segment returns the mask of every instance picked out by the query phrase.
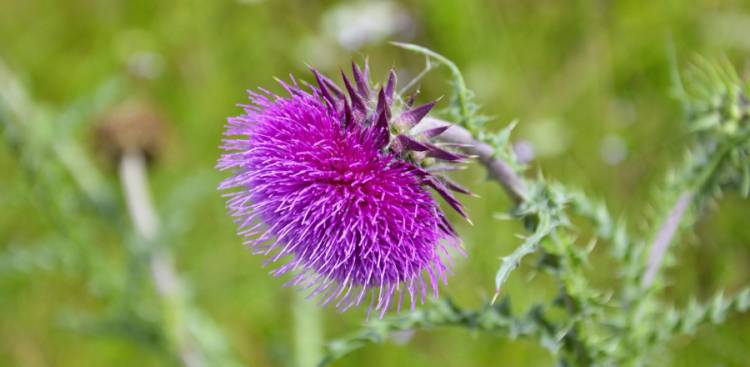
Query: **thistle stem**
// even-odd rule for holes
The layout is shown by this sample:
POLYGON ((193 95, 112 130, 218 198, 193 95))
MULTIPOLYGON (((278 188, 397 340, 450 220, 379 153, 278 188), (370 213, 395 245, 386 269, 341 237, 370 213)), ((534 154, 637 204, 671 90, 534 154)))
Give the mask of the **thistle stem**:
POLYGON ((690 191, 686 191, 681 194, 667 217, 667 219, 659 230, 655 239, 650 248, 647 267, 641 284, 643 288, 647 288, 651 286, 657 274, 667 250, 674 236, 690 202, 691 202, 694 194, 690 191))
POLYGON ((161 299, 170 341, 184 366, 191 367, 199 367, 204 365, 201 353, 195 346, 186 327, 182 310, 183 296, 181 282, 177 273, 170 253, 162 247, 154 247, 159 231, 159 220, 151 196, 149 188, 145 158, 141 152, 135 151, 125 152, 119 162, 119 174, 129 214, 138 236, 151 247, 148 256, 151 279, 157 292, 161 299))
MULTIPOLYGON (((697 194, 704 190, 708 184, 716 174, 723 162, 730 153, 734 145, 730 143, 719 147, 708 164, 704 165, 702 170, 693 183, 692 188, 685 191, 680 195, 664 223, 657 233, 657 235, 650 248, 647 267, 641 284, 642 288, 646 289, 652 286, 669 246, 677 232, 678 227, 685 213, 688 206, 693 200, 697 194)), ((750 129, 737 141, 742 142, 750 137, 750 129)))
POLYGON ((306 298, 304 292, 298 291, 294 293, 295 297, 293 307, 293 315, 295 335, 294 334, 295 358, 295 367, 312 367, 317 366, 322 357, 323 338, 320 308, 311 300, 306 298))

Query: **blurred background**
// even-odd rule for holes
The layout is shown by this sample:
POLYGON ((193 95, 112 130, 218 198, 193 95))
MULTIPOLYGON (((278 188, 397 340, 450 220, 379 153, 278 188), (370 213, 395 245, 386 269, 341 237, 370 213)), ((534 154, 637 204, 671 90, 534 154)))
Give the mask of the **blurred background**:
MULTIPOLYGON (((176 364, 170 345, 206 345, 208 365, 293 366, 292 291, 281 286, 288 279, 271 277, 261 260, 244 249, 215 186, 226 174, 213 170, 225 118, 240 113, 237 103, 245 103, 245 90, 261 86, 280 92, 272 77, 310 79, 306 63, 332 75, 351 61, 368 57, 376 81, 394 66, 404 82, 422 70, 424 58, 388 45, 388 41, 410 41, 430 48, 457 62, 495 129, 518 117, 517 147, 534 158, 533 169, 606 200, 613 212, 628 217, 634 230, 644 232, 654 186, 662 181, 665 167, 682 157, 687 139, 679 104, 671 96, 670 73, 696 55, 726 56, 744 73, 750 71, 750 2, 709 0, 623 1, 497 1, 491 0, 321 1, 242 0, 228 1, 3 0, 0 4, 0 113, 4 139, 0 151, 0 366, 159 366, 176 364), (159 223, 135 233, 127 212, 122 159, 135 148, 145 156, 146 173, 159 223), (147 122, 123 133, 123 121, 147 122), (167 290, 159 285, 159 275, 167 278, 167 290), (191 332, 199 341, 180 339, 191 332), (166 264, 166 274, 154 269, 166 264)), ((750 280, 750 204, 730 194, 678 249, 679 260, 671 269, 668 296, 683 305, 693 293, 705 297, 720 288, 736 289, 750 280)), ((364 348, 337 362, 335 366, 519 366, 552 365, 552 359, 540 345, 447 328, 424 331, 364 348)), ((492 219, 511 204, 479 167, 454 175, 483 199, 465 199, 475 226, 453 218, 469 252, 443 292, 467 307, 476 307, 492 296, 497 260, 518 245, 519 225, 492 219)), ((672 342, 656 365, 691 366, 747 366, 750 359, 750 314, 672 342)), ((518 309, 555 292, 550 282, 526 269, 512 276, 506 290, 518 309)), ((328 340, 355 330, 364 321, 364 309, 344 313, 323 309, 324 334, 328 340)), ((451 93, 446 69, 437 69, 421 82, 423 101, 451 93)), ((603 263, 591 268, 604 290, 614 278, 603 263)))

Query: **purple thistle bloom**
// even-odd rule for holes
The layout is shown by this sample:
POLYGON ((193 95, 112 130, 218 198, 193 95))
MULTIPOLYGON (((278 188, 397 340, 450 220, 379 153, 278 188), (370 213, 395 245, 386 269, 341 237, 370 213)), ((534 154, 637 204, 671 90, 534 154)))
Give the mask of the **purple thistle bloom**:
POLYGON ((466 212, 451 192, 469 193, 465 189, 428 169, 437 159, 460 163, 467 157, 430 143, 429 138, 439 135, 445 127, 414 134, 410 130, 433 108, 434 102, 413 108, 405 104, 405 110, 394 116, 390 110, 401 100, 394 95, 395 75, 392 71, 387 81, 375 94, 369 85, 366 64, 364 71, 353 63, 353 82, 342 73, 346 93, 316 70, 312 70, 318 85, 301 88, 292 77, 291 85, 280 82, 290 96, 281 97, 265 90, 249 93, 251 104, 244 106, 244 114, 228 119, 225 135, 236 138, 225 139, 218 169, 232 169, 234 174, 221 183, 220 189, 235 189, 227 195, 227 206, 239 226, 238 232, 255 253, 267 256, 266 264, 288 257, 290 261, 271 272, 276 275, 293 272, 290 284, 311 290, 310 297, 318 296, 322 305, 332 302, 342 311, 359 304, 369 295, 370 307, 384 315, 396 293, 399 311, 407 293, 412 309, 419 298, 424 303, 429 287, 437 297, 439 279, 446 283, 450 264, 449 246, 461 251, 460 240, 427 188, 432 188, 465 218, 466 212))

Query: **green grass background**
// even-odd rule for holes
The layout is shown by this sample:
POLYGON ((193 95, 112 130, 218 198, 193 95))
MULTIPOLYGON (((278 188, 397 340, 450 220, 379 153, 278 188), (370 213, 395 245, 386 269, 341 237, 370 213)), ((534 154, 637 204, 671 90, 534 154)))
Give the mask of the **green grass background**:
MULTIPOLYGON (((386 40, 403 40, 424 45, 456 61, 487 114, 494 117, 491 128, 500 128, 516 117, 521 121, 515 136, 557 150, 540 157, 533 167, 548 176, 607 200, 612 211, 627 217, 636 230, 645 231, 653 189, 670 163, 680 159, 687 140, 679 105, 670 95, 670 52, 682 66, 695 55, 727 55, 742 71, 750 58, 750 2, 709 0, 621 1, 539 1, 443 0, 397 2, 415 22, 409 34, 397 34, 354 51, 345 50, 323 32, 326 16, 344 1, 221 1, 5 0, 0 3, 0 57, 25 84, 34 101, 55 111, 90 93, 107 80, 125 75, 125 63, 133 53, 146 52, 159 57, 162 72, 154 79, 126 82, 124 95, 150 101, 170 120, 169 147, 152 173, 153 191, 164 217, 188 216, 174 247, 179 269, 189 281, 194 301, 208 313, 228 336, 231 350, 248 366, 288 366, 292 364, 291 291, 261 268, 262 259, 245 252, 214 188, 224 175, 213 170, 224 119, 239 112, 235 104, 244 102, 245 89, 263 86, 278 90, 272 77, 292 74, 310 80, 304 64, 322 61, 325 72, 332 74, 352 60, 368 56, 376 78, 393 65, 406 75, 418 72, 423 59, 388 45, 386 40), (605 136, 619 136, 628 148, 625 160, 615 165, 606 164, 599 153, 605 136), (177 186, 189 193, 175 197, 177 186)), ((106 311, 108 303, 73 270, 40 267, 25 271, 0 271, 0 366, 159 366, 167 363, 155 348, 104 335, 73 332, 63 322, 69 313, 106 311)), ((676 266, 671 268, 668 296, 681 305, 693 294, 704 298, 719 288, 736 289, 750 280, 750 204, 731 194, 720 201, 721 210, 700 221, 695 234, 681 241, 676 266)), ((407 346, 387 343, 368 346, 337 362, 336 366, 532 366, 553 364, 546 351, 532 343, 454 329, 419 331, 407 346)), ((453 217, 469 251, 443 291, 470 308, 491 297, 498 258, 519 245, 517 225, 492 219, 493 214, 508 209, 509 201, 481 170, 472 168, 455 176, 482 197, 464 200, 476 225, 472 227, 453 217)), ((54 221, 8 148, 0 147, 0 249, 30 248, 55 235, 54 221)), ((692 366, 750 366, 750 315, 729 319, 724 326, 704 328, 696 336, 676 338, 667 352, 655 356, 655 365, 692 366)), ((527 266, 512 275, 506 290, 516 310, 553 294, 550 284, 527 266)), ((104 228, 84 244, 105 252, 115 274, 127 268, 121 240, 104 228)), ((326 336, 332 339, 358 327, 364 318, 362 309, 341 314, 325 309, 326 336)), ((445 70, 437 69, 422 84, 424 100, 450 93, 445 70)), ((606 288, 614 278, 605 261, 593 263, 591 271, 597 285, 606 288)), ((77 137, 94 154, 90 134, 83 130, 77 137)), ((82 218, 77 225, 92 225, 82 218)))

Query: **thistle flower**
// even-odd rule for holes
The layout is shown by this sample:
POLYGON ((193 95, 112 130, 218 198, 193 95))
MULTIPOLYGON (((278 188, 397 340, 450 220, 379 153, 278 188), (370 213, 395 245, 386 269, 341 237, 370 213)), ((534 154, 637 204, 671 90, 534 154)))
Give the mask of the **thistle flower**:
POLYGON ((466 157, 433 144, 430 140, 450 127, 444 126, 417 133, 412 128, 426 116, 436 102, 414 107, 395 94, 396 75, 392 70, 387 80, 377 91, 369 85, 367 64, 363 69, 353 63, 353 81, 341 72, 345 91, 311 67, 318 86, 306 84, 304 89, 292 78, 289 84, 279 81, 289 95, 281 97, 263 89, 249 92, 250 105, 244 105, 244 114, 228 119, 225 134, 234 138, 225 139, 218 169, 232 169, 234 174, 221 183, 220 189, 235 189, 227 196, 227 207, 236 220, 239 233, 254 253, 267 256, 266 264, 288 257, 289 261, 271 272, 275 275, 294 273, 288 284, 311 290, 310 297, 319 297, 321 305, 333 302, 341 311, 360 304, 370 294, 370 308, 384 315, 396 293, 399 311, 407 293, 412 309, 419 298, 424 303, 429 287, 437 297, 439 279, 446 283, 451 264, 449 246, 461 251, 460 240, 428 188, 433 188, 456 211, 466 218, 464 208, 450 191, 468 194, 467 190, 436 173, 452 167, 438 162, 461 163, 466 157), (398 107, 400 113, 391 112, 398 107))

